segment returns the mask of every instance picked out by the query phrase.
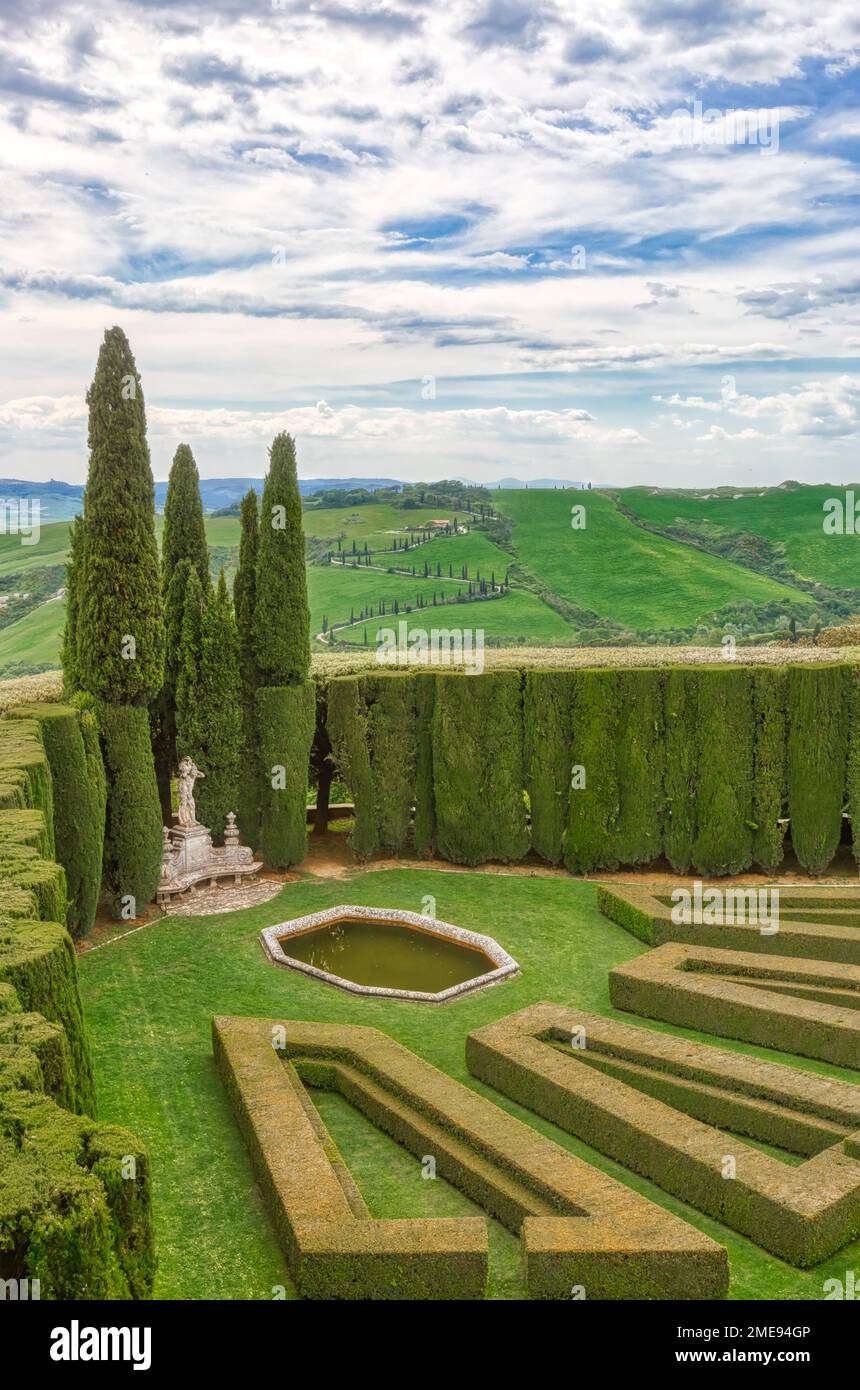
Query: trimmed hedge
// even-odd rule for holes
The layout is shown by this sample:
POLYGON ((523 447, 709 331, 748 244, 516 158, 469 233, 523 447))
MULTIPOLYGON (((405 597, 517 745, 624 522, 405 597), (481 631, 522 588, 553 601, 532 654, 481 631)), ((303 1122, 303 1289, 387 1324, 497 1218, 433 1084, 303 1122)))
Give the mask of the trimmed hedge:
POLYGON ((437 846, 441 855, 452 862, 472 865, 491 860, 508 862, 520 860, 528 851, 529 841, 524 793, 523 722, 519 672, 495 671, 475 676, 457 672, 437 675, 432 730, 432 746, 437 846))
POLYGON ((70 1065, 66 1102, 78 1113, 95 1113, 95 1101, 93 1076, 78 986, 76 962, 73 945, 65 928, 56 922, 20 919, 0 922, 0 981, 12 985, 23 1011, 39 1013, 52 1022, 62 1025, 68 1042, 70 1065))
POLYGON ((850 688, 848 668, 834 665, 792 667, 789 673, 788 690, 789 724, 788 749, 788 793, 792 846, 800 864, 812 874, 823 873, 840 843, 846 782, 850 688))
POLYGON ((117 917, 124 908, 123 899, 133 899, 133 917, 155 897, 160 875, 163 852, 161 809, 154 767, 148 712, 144 706, 102 704, 98 710, 107 787, 107 813, 103 857, 104 888, 113 912, 117 917))
POLYGON ((24 717, 0 723, 3 780, 12 793, 0 814, 0 1100, 0 1279, 39 1281, 42 1299, 146 1298, 151 1294, 155 1267, 150 1206, 150 1178, 145 1154, 130 1133, 85 1117, 94 1110, 93 1078, 79 992, 74 946, 62 922, 66 919, 65 873, 61 865, 41 857, 53 841, 46 817, 56 817, 58 846, 67 845, 74 814, 65 807, 63 786, 75 792, 74 775, 86 776, 97 806, 104 807, 104 784, 99 782, 101 762, 93 716, 37 708, 38 722, 24 717), (41 741, 40 724, 57 768, 57 788, 41 741), (82 766, 77 754, 82 750, 91 767, 82 766), (74 730, 82 732, 79 750, 74 730))
MULTIPOLYGON (((412 1220, 373 1220, 348 1176, 342 1158, 292 1070, 272 1046, 272 1026, 263 1020, 214 1018, 213 1047, 217 1065, 232 1104, 266 1202, 301 1294, 308 1299, 472 1299, 484 1297, 488 1262, 486 1224, 480 1219, 412 1220)), ((350 1033, 366 1030, 343 1029, 347 1046, 350 1033)), ((319 1031, 339 1031, 318 1025, 319 1031)))
POLYGON ((573 690, 571 673, 563 671, 526 671, 523 685, 524 763, 525 786, 529 799, 531 819, 531 846, 540 856, 552 864, 561 864, 564 849, 564 839, 567 825, 571 778, 571 709, 573 690))
POLYGON ((761 667, 752 669, 752 695, 755 726, 753 770, 753 860, 767 873, 776 873, 784 857, 785 826, 778 823, 785 814, 787 762, 787 706, 788 674, 784 668, 761 667))
POLYGON ((692 850, 693 862, 700 872, 711 875, 737 874, 748 868, 752 862, 753 764, 754 753, 752 687, 749 671, 728 664, 723 668, 708 668, 698 673, 697 725, 698 749, 695 816, 696 834, 692 850))
POLYGON ((431 856, 435 850, 436 838, 436 820, 433 775, 432 727, 436 688, 434 676, 430 672, 419 671, 414 674, 416 709, 416 740, 417 744, 416 765, 415 809, 413 835, 415 853, 422 857, 431 856))
POLYGON ((0 1070, 0 1278, 38 1280, 42 1299, 137 1299, 150 1297, 154 1280, 155 1264, 150 1206, 150 1176, 146 1155, 130 1132, 69 1113, 35 1086, 24 1089, 3 1087, 0 1070))
POLYGON ((369 720, 363 697, 361 677, 353 676, 331 682, 328 689, 328 730, 334 756, 342 776, 352 794, 355 810, 353 827, 349 840, 351 847, 362 859, 370 856, 378 847, 378 835, 374 812, 374 795, 369 746, 369 720))
POLYGON ((615 838, 620 806, 620 793, 618 777, 618 751, 620 731, 619 706, 619 677, 616 670, 576 671, 573 686, 571 761, 574 769, 582 769, 578 776, 585 779, 582 786, 571 785, 564 857, 565 866, 574 873, 585 873, 598 868, 614 869, 619 866, 615 854, 615 838))
POLYGON ((772 874, 782 862, 786 808, 791 814, 793 844, 801 864, 815 873, 826 868, 839 842, 847 763, 849 813, 860 825, 860 676, 849 666, 752 667, 722 662, 708 667, 495 671, 477 675, 431 669, 333 678, 326 687, 327 725, 339 774, 349 785, 356 812, 351 844, 362 857, 406 843, 407 798, 414 798, 413 845, 419 855, 434 853, 462 864, 522 859, 529 850, 576 873, 655 862, 663 853, 675 871, 719 875, 738 874, 755 862, 772 874))
POLYGON ((65 868, 68 902, 66 922, 73 936, 85 935, 92 926, 100 893, 105 809, 104 774, 100 752, 93 737, 94 723, 92 714, 63 704, 34 704, 10 710, 7 717, 18 719, 34 719, 38 722, 51 771, 55 851, 57 860, 65 868), (87 744, 84 737, 84 721, 87 727, 87 744))
POLYGON ((788 1041, 794 1054, 857 1069, 860 1062, 860 967, 806 959, 775 959, 772 955, 669 943, 612 969, 609 975, 610 999, 613 1007, 673 1024, 784 1051, 788 1041))
POLYGON ((273 869, 287 869, 303 862, 307 852, 307 803, 308 767, 316 720, 316 691, 312 681, 298 685, 260 688, 256 696, 257 723, 261 763, 261 814, 260 847, 265 863, 273 869))
POLYGON ((860 1234, 860 1167, 839 1144, 860 1127, 860 1086, 832 1081, 822 1094, 821 1079, 803 1071, 552 1004, 538 1004, 468 1034, 466 1061, 472 1075, 588 1145, 746 1236, 779 1257, 803 1268, 818 1264, 860 1234), (723 1171, 727 1131, 798 1154, 813 1161, 793 1168, 735 1137, 731 1143, 737 1171, 728 1182, 723 1171), (585 1047, 570 1047, 574 1033, 585 1040, 585 1047))
MULTIPOLYGON (((779 889, 779 930, 763 938, 760 923, 753 920, 744 901, 744 921, 707 922, 687 924, 672 922, 672 887, 597 885, 597 904, 602 913, 648 945, 658 946, 670 941, 740 951, 760 952, 765 944, 769 954, 860 966, 860 898, 843 889, 821 889, 814 895, 802 890, 779 889)), ((724 911, 750 894, 769 893, 767 889, 737 887, 724 889, 724 911)))
POLYGON ((671 669, 666 677, 664 710, 666 743, 664 785, 666 812, 664 835, 664 851, 673 869, 685 874, 692 865, 696 826, 695 808, 698 767, 698 749, 697 670, 671 669))
POLYGON ((709 1238, 585 1162, 374 1028, 278 1020, 283 1033, 281 1058, 273 1049, 273 1020, 216 1017, 213 1021, 213 1050, 301 1292, 317 1297, 481 1297, 486 1276, 486 1229, 475 1221, 366 1222, 357 1214, 328 1134, 310 1119, 291 1075, 334 1089, 416 1156, 434 1155, 436 1171, 521 1237, 530 1297, 570 1298, 573 1285, 586 1281, 588 1298, 722 1298, 729 1287, 726 1251, 709 1238), (444 1264, 427 1249, 431 1236, 445 1240, 444 1264), (416 1251, 427 1265, 423 1283, 416 1251), (399 1259, 397 1277, 388 1267, 399 1259))
POLYGON ((375 818, 378 844, 381 849, 397 852, 405 846, 409 833, 415 799, 417 758, 415 685, 414 678, 401 679, 390 673, 362 677, 361 689, 368 712, 367 725, 375 818))
POLYGON ((663 786, 665 757, 662 672, 648 669, 636 672, 618 671, 619 741, 616 753, 616 772, 619 797, 613 856, 621 864, 648 864, 660 856, 663 838, 664 800, 663 786))

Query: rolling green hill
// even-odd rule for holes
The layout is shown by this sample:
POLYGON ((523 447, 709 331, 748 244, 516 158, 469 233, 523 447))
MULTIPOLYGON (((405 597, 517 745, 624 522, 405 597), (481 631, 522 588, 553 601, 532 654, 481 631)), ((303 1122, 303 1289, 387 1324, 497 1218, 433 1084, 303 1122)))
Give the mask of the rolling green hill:
MULTIPOLYGON (((618 495, 628 507, 644 519, 663 527, 673 525, 677 518, 709 522, 733 532, 751 532, 783 546, 788 564, 799 576, 834 586, 860 588, 860 535, 826 535, 823 529, 823 504, 828 498, 845 496, 845 488, 825 484, 785 489, 772 489, 762 493, 745 493, 736 497, 711 497, 698 493, 666 492, 656 493, 651 489, 623 489, 618 495)), ((859 485, 855 494, 860 501, 859 485)))
MULTIPOLYGON (((311 561, 308 572, 312 635, 319 633, 325 617, 330 625, 348 623, 353 612, 356 625, 338 630, 338 642, 373 643, 378 626, 390 626, 394 600, 413 626, 482 627, 488 639, 544 645, 617 639, 625 631, 646 640, 689 640, 702 623, 713 633, 722 626, 706 620, 737 605, 757 605, 760 615, 743 631, 769 631, 790 611, 808 631, 817 618, 823 595, 795 587, 791 572, 805 580, 843 590, 860 589, 860 537, 824 534, 822 502, 845 491, 823 484, 744 492, 738 496, 632 488, 609 492, 550 489, 499 490, 492 499, 505 521, 487 531, 436 537, 407 551, 390 552, 393 539, 446 515, 437 508, 403 509, 388 503, 305 511, 311 561), (468 589, 467 579, 508 580, 511 589, 501 598, 433 608, 432 595, 468 589), (777 568, 765 573, 746 567, 739 552, 714 554, 689 541, 703 537, 702 523, 712 550, 743 531, 777 568), (370 546, 374 567, 318 563, 339 538, 344 554, 370 546), (570 527, 573 506, 586 506, 585 529, 570 527), (686 527, 687 542, 648 529, 686 527), (416 575, 387 572, 415 567, 416 575), (416 613, 419 592, 427 605, 416 613), (381 600, 389 613, 379 618, 381 600)), ((63 619, 62 601, 39 602, 38 576, 30 578, 38 607, 0 631, 0 676, 57 662, 63 619)), ((68 548, 68 522, 44 525, 37 545, 24 547, 17 536, 0 536, 0 590, 27 589, 27 571, 63 564, 68 548)), ((238 553, 239 519, 208 516, 205 521, 213 569, 224 567, 231 583, 238 553)))
POLYGON ((685 545, 649 533, 621 514, 612 498, 605 493, 531 489, 498 494, 497 508, 515 522, 512 539, 519 563, 545 587, 569 601, 636 630, 693 626, 714 610, 739 602, 808 602, 796 590, 685 545), (571 528, 571 507, 586 506, 586 526, 580 531, 571 528))

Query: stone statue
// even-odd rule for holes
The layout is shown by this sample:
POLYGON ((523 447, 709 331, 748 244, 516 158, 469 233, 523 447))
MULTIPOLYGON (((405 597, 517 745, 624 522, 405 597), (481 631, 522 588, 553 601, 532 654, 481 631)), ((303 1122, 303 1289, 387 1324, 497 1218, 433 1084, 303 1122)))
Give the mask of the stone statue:
POLYGON ((183 757, 179 764, 179 774, 178 787, 179 803, 177 819, 181 827, 189 828, 197 825, 194 795, 194 785, 196 780, 205 776, 190 757, 183 757))

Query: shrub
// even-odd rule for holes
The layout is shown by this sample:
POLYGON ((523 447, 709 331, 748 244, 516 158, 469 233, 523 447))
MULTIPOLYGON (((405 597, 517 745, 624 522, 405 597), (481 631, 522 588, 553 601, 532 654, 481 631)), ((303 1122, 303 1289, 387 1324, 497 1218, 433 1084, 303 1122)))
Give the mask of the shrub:
POLYGON ((572 784, 569 800, 569 811, 564 858, 565 866, 573 873, 584 873, 596 868, 617 868, 614 851, 615 837, 620 805, 620 792, 618 779, 619 699, 618 673, 609 670, 575 672, 573 682, 571 762, 581 785, 572 784))
POLYGON ((569 673, 556 671, 527 671, 524 678, 523 693, 524 756, 525 784, 530 803, 532 848, 552 864, 561 863, 568 810, 571 775, 571 721, 572 681, 569 673))
POLYGON ((331 681, 328 690, 328 730, 335 758, 341 773, 350 790, 354 805, 354 823, 349 843, 360 857, 366 858, 378 849, 378 831, 374 814, 373 781, 370 760, 368 718, 359 677, 352 676, 331 681))
POLYGON ((65 870, 67 890, 67 924, 73 936, 84 935, 92 926, 100 892, 104 827, 104 776, 100 752, 91 741, 89 754, 84 741, 82 721, 87 720, 91 731, 93 723, 92 714, 61 704, 35 704, 9 711, 10 717, 37 720, 51 771, 55 851, 58 860, 65 870))
POLYGON ((123 910, 123 899, 132 899, 133 917, 154 897, 159 882, 163 850, 161 809, 155 776, 148 713, 145 707, 102 704, 98 710, 107 787, 107 811, 103 860, 104 885, 113 913, 118 916, 123 910))
POLYGON ((618 811, 613 840, 613 858, 621 864, 648 864, 660 856, 663 841, 665 744, 663 702, 663 677, 659 671, 644 669, 633 671, 619 671, 617 679, 618 717, 618 742, 616 748, 616 773, 618 788, 618 811))
POLYGON ((286 869, 302 862, 307 854, 307 819, 306 812, 309 758, 315 730, 315 686, 311 680, 300 685, 262 688, 257 693, 256 706, 260 745, 261 771, 261 824, 260 847, 266 864, 275 869, 286 869))
POLYGON ((687 872, 692 862, 696 825, 695 811, 698 764, 698 747, 697 670, 672 669, 666 679, 664 704, 666 744, 664 782, 666 805, 666 818, 664 830, 664 850, 673 868, 680 872, 687 872))
POLYGON ((767 873, 775 873, 783 861, 785 829, 778 823, 784 814, 786 787, 786 728, 787 673, 784 668, 760 667, 752 671, 752 692, 755 728, 754 732, 753 819, 755 826, 753 837, 753 860, 767 873))
POLYGON ((448 672, 437 674, 432 740, 435 809, 438 847, 442 855, 454 862, 472 865, 488 860, 515 861, 525 856, 529 843, 524 796, 522 707, 519 672, 497 671, 476 676, 448 672))
POLYGON ((847 668, 834 665, 809 665, 790 668, 789 679, 788 796, 792 846, 801 865, 813 874, 824 872, 840 842, 846 778, 849 685, 847 668))
POLYGON ((728 665, 724 668, 706 668, 699 672, 697 678, 697 738, 698 744, 695 813, 696 836, 693 847, 693 861, 698 871, 709 875, 736 874, 749 867, 752 860, 753 718, 749 669, 728 665))

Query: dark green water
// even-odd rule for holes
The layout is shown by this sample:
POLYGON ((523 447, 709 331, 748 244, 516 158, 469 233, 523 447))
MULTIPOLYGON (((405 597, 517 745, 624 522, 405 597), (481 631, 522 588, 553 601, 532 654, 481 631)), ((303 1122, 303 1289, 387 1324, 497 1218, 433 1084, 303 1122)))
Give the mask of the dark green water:
POLYGON ((363 985, 436 993, 495 969, 495 965, 482 951, 410 927, 406 924, 345 919, 293 937, 280 939, 282 948, 290 958, 363 985))

